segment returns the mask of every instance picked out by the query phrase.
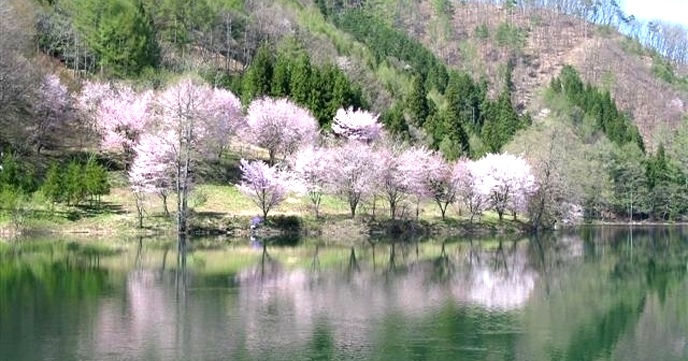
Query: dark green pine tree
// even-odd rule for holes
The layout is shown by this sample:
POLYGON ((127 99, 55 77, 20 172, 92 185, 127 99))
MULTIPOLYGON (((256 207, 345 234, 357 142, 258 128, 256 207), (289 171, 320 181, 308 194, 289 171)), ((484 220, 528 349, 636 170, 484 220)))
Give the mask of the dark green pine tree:
POLYGON ((428 105, 427 92, 424 83, 420 77, 416 76, 413 80, 411 91, 408 96, 406 102, 406 110, 413 124, 418 127, 422 127, 429 115, 430 110, 428 105))
POLYGON ((481 134, 483 143, 489 152, 500 152, 502 147, 510 141, 515 133, 523 126, 521 119, 513 107, 510 94, 505 90, 500 95, 496 102, 488 102, 486 119, 481 134))
POLYGON ((106 0, 100 1, 88 0, 71 4, 75 9, 74 23, 88 45, 97 54, 98 62, 102 70, 110 72, 117 76, 126 76, 139 74, 143 70, 147 68, 157 68, 160 60, 160 53, 151 19, 141 1, 119 0, 106 0))
POLYGON ((670 180, 669 168, 670 169, 664 146, 661 142, 654 156, 649 156, 646 163, 647 184, 651 191, 656 185, 661 182, 670 180))
POLYGON ((320 97, 320 101, 322 108, 317 117, 321 128, 329 129, 332 120, 336 112, 341 107, 345 107, 347 95, 349 91, 349 82, 341 71, 332 64, 326 64, 319 71, 320 82, 319 87, 320 97))
POLYGON ((64 184, 60 170, 56 162, 52 162, 46 174, 45 179, 41 188, 44 195, 50 203, 59 203, 65 200, 64 184))
POLYGON ((470 154, 470 150, 469 137, 461 121, 455 112, 450 111, 447 109, 441 113, 440 118, 442 122, 441 130, 443 131, 437 136, 441 136, 441 141, 439 145, 440 150, 444 153, 447 158, 452 160, 457 159, 461 156, 470 154))
POLYGON ((326 123, 328 116, 328 110, 326 107, 327 100, 331 98, 332 88, 332 79, 327 78, 323 72, 316 68, 313 68, 311 73, 310 80, 312 85, 308 90, 308 96, 305 104, 301 104, 311 111, 320 124, 326 123))
POLYGON ((485 83, 479 85, 475 84, 468 74, 464 73, 453 72, 450 77, 445 94, 448 106, 448 111, 455 113, 466 129, 470 129, 476 133, 480 131, 483 121, 483 117, 480 106, 486 95, 487 87, 485 83))
POLYGON ((297 57, 291 69, 290 80, 289 87, 291 91, 291 98, 298 104, 304 106, 308 106, 313 85, 312 80, 312 67, 308 55, 304 53, 297 57))
POLYGON ((290 73, 291 61, 287 56, 280 54, 277 58, 275 62, 272 74, 271 92, 270 94, 274 97, 287 97, 290 93, 289 82, 290 84, 290 73))
POLYGON ((401 106, 397 103, 394 103, 381 117, 382 122, 387 130, 404 140, 410 139, 410 135, 408 126, 404 118, 403 106, 401 106))
POLYGON ((242 94, 244 103, 248 103, 253 100, 262 96, 269 95, 271 90, 271 86, 273 74, 273 57, 269 45, 265 44, 259 48, 244 77, 242 83, 242 94))

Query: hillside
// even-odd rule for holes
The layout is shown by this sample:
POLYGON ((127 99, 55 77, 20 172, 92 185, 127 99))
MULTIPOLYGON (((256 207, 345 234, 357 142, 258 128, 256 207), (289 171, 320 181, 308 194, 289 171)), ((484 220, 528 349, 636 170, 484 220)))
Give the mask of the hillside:
POLYGON ((443 10, 428 2, 421 2, 395 17, 401 22, 397 26, 419 40, 452 67, 468 71, 476 76, 486 76, 492 84, 499 84, 504 65, 511 59, 515 60, 514 77, 516 105, 538 112, 538 97, 542 88, 568 64, 579 70, 584 80, 610 91, 622 110, 629 112, 649 145, 655 145, 660 140, 655 136, 662 130, 676 130, 688 110, 688 89, 670 83, 680 77, 685 66, 665 59, 651 49, 641 45, 640 40, 621 34, 617 27, 597 24, 547 8, 526 9, 522 7, 512 9, 479 1, 470 1, 446 6, 443 10), (673 68, 670 76, 662 76, 662 70, 673 68))
MULTIPOLYGON (((102 150, 103 116, 76 107, 88 84, 100 83, 136 97, 161 91, 188 75, 236 98, 238 116, 228 117, 241 122, 251 104, 260 97, 285 98, 314 115, 320 134, 330 134, 333 117, 339 109, 370 110, 399 145, 422 145, 440 153, 450 163, 462 158, 478 160, 488 153, 510 152, 525 155, 540 183, 562 192, 547 195, 549 203, 566 205, 590 218, 678 219, 685 214, 688 195, 688 131, 684 125, 688 108, 688 30, 659 22, 642 23, 621 11, 615 0, 587 1, 553 1, 345 0, 199 0, 191 3, 181 0, 0 0, 0 128, 0 148, 22 159, 38 178, 31 187, 38 188, 51 157, 63 164, 69 158, 97 153, 111 170, 121 170, 121 159, 112 159, 102 150), (635 186, 627 187, 632 175, 635 186)), ((226 134, 223 141, 245 143, 226 134)), ((127 135, 135 139, 142 129, 127 135)))

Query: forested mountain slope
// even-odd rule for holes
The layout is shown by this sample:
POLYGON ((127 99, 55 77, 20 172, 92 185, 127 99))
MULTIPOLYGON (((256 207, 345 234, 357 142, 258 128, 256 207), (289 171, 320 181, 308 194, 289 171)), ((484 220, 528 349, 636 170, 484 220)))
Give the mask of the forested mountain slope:
POLYGON ((655 135, 660 130, 677 128, 688 109, 688 86, 685 69, 688 40, 685 30, 675 25, 658 22, 647 24, 640 23, 630 14, 623 14, 614 1, 597 2, 596 6, 584 1, 521 2, 475 0, 458 2, 439 0, 423 2, 399 1, 400 6, 393 8, 379 4, 371 6, 380 14, 413 37, 417 38, 450 66, 468 71, 477 76, 485 76, 494 84, 499 84, 506 62, 514 61, 515 102, 521 108, 536 109, 539 92, 567 63, 579 70, 583 79, 611 92, 622 110, 631 114, 647 142, 656 146, 659 140, 655 135))
MULTIPOLYGON (((673 219, 686 212, 688 189, 688 152, 685 119, 688 108, 688 32, 683 28, 659 22, 641 23, 621 11, 616 1, 536 0, 245 0, 0 0, 0 147, 23 154, 97 150, 98 125, 64 104, 77 98, 89 81, 118 82, 117 88, 140 94, 163 89, 185 73, 237 95, 244 110, 259 97, 287 98, 310 111, 326 133, 338 108, 372 110, 398 141, 427 146, 451 161, 509 150, 526 156, 535 169, 537 178, 562 191, 549 193, 549 203, 583 207, 591 218, 612 214, 673 219), (626 188, 632 175, 635 189, 626 188)), ((45 164, 37 168, 38 175, 46 173, 45 164)))

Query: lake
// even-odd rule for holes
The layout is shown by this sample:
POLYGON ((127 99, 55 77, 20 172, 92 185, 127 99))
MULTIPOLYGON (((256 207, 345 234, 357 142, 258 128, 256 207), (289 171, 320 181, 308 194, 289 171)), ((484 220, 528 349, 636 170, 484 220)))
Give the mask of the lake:
POLYGON ((30 239, 0 242, 0 361, 31 360, 688 360, 688 227, 637 227, 594 227, 536 238, 465 238, 360 242, 330 244, 324 239, 287 239, 249 240, 189 239, 181 251, 175 239, 111 240, 30 239))

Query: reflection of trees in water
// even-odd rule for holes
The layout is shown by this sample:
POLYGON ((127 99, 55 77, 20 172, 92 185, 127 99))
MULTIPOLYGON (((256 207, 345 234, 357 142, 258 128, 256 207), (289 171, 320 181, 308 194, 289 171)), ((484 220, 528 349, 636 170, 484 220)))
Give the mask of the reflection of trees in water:
MULTIPOLYGON (((523 241, 501 240, 430 243, 360 244, 339 249, 336 266, 332 266, 331 248, 304 246, 302 263, 290 262, 284 251, 265 242, 251 254, 252 264, 235 275, 207 276, 195 269, 193 260, 187 272, 184 244, 178 243, 176 268, 167 254, 176 251, 167 247, 154 254, 155 266, 146 262, 147 245, 132 245, 133 269, 121 282, 124 296, 79 303, 85 311, 96 310, 89 316, 51 302, 57 295, 34 300, 35 319, 53 309, 66 312, 61 317, 87 320, 77 345, 69 345, 85 359, 147 359, 152 350, 162 359, 313 359, 373 359, 380 354, 391 359, 455 359, 457 354, 478 359, 561 359, 688 360, 688 312, 685 306, 687 249, 685 236, 660 232, 671 239, 653 240, 653 233, 633 231, 632 243, 629 231, 610 239, 588 240, 571 233, 523 241), (226 282, 220 287, 205 287, 204 277, 216 277, 226 282)), ((49 267, 35 275, 47 278, 35 282, 56 282, 50 287, 69 294, 68 284, 106 283, 113 275, 91 268, 95 261, 82 260, 63 263, 64 270, 49 267)), ((21 275, 8 272, 7 264, 0 263, 0 281, 21 275)), ((20 304, 6 294, 0 294, 0 304, 20 304)), ((0 334, 11 339, 12 330, 0 329, 0 334)), ((75 359, 72 354, 58 354, 64 359, 75 359)), ((100 285, 94 292, 100 294, 107 288, 100 285)), ((44 294, 23 289, 22 294, 44 294)), ((83 298, 88 295, 76 294, 70 297, 83 298)))

